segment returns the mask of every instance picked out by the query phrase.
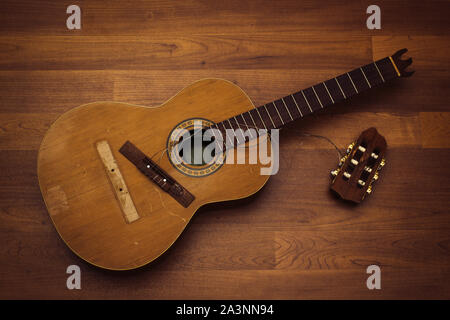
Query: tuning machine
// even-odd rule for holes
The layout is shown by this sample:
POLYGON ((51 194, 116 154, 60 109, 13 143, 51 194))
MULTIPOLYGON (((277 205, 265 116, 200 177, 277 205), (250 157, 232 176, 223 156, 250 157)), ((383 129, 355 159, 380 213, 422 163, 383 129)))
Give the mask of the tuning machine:
POLYGON ((347 155, 350 154, 350 153, 355 145, 355 142, 353 142, 348 146, 346 151, 347 155))
POLYGON ((375 173, 369 186, 366 191, 367 194, 371 194, 373 189, 372 185, 373 185, 374 181, 375 183, 379 178, 379 171, 385 166, 386 162, 387 161, 383 158, 380 163, 375 173))
POLYGON ((376 129, 372 127, 362 132, 356 141, 351 143, 347 148, 346 153, 342 156, 336 169, 331 171, 332 180, 330 188, 343 199, 357 203, 361 202, 367 194, 371 194, 374 187, 373 183, 379 179, 379 172, 386 162, 384 158, 387 146, 385 139, 378 133, 376 129))
POLYGON ((341 168, 347 159, 351 152, 355 144, 355 142, 353 142, 347 147, 346 152, 346 154, 342 157, 340 159, 337 169, 333 170, 330 172, 332 177, 335 178, 339 173, 341 168))

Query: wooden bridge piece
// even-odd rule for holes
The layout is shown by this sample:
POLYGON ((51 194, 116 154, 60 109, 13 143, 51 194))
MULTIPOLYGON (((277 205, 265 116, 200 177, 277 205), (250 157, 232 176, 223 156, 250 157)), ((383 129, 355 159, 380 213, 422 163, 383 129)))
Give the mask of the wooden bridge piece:
POLYGON ((103 140, 96 143, 96 147, 102 161, 104 165, 107 175, 112 185, 115 194, 125 218, 126 222, 129 223, 136 221, 139 217, 130 194, 129 195, 128 189, 119 169, 116 161, 112 153, 110 146, 106 140, 103 140))

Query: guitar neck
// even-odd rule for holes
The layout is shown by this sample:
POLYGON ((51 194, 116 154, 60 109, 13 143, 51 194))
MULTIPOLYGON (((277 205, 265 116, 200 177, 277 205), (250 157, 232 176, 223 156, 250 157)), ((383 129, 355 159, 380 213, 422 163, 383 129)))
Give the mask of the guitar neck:
POLYGON ((393 55, 360 67, 323 82, 284 97, 223 121, 213 126, 221 131, 225 129, 246 129, 250 128, 259 129, 270 129, 279 128, 295 120, 306 116, 324 108, 347 99, 355 95, 367 90, 381 85, 388 81, 402 76, 407 77, 413 73, 403 70, 411 63, 410 59, 405 61, 399 59, 400 55, 407 51, 404 48, 393 55))

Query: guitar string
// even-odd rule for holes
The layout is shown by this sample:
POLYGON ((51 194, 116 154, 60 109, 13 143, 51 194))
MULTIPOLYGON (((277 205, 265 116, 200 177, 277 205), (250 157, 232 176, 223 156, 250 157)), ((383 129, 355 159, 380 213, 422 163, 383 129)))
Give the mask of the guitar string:
MULTIPOLYGON (((338 157, 338 162, 343 156, 343 154, 337 145, 329 138, 328 137, 316 134, 306 133, 308 132, 302 132, 298 130, 294 129, 289 129, 291 130, 298 133, 298 134, 306 137, 310 137, 322 139, 326 141, 332 145, 335 149, 337 151, 338 157)), ((167 147, 165 148, 160 150, 154 153, 151 157, 152 161, 158 153, 161 153, 159 158, 156 163, 160 163, 165 153, 168 149, 167 147)), ((254 126, 250 125, 250 126, 246 125, 247 128, 250 127, 257 130, 258 128, 254 126)), ((236 123, 241 124, 237 120, 236 123)), ((269 135, 270 137, 270 132, 269 135)), ((190 138, 192 137, 191 135, 190 138)))

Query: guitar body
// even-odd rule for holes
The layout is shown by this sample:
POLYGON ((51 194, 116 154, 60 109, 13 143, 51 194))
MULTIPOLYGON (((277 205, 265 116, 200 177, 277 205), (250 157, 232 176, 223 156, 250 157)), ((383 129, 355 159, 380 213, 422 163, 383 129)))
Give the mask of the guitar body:
MULTIPOLYGON (((269 176, 260 174, 261 164, 224 164, 213 173, 199 177, 184 174, 175 168, 169 159, 166 151, 168 136, 178 124, 190 118, 202 118, 217 122, 252 109, 253 105, 248 97, 240 88, 228 81, 217 79, 204 79, 190 85, 159 107, 146 107, 114 102, 95 102, 72 109, 58 118, 48 131, 40 147, 38 158, 38 175, 41 191, 51 218, 58 232, 67 245, 81 258, 97 266, 108 269, 121 270, 137 268, 154 260, 170 247, 180 235, 198 208, 207 203, 243 198, 257 192, 266 182, 269 176), (119 150, 126 141, 132 142, 196 198, 186 208, 138 170, 119 150), (106 141, 123 180, 126 184, 128 195, 139 218, 131 223, 124 218, 122 198, 118 196, 96 146, 99 141, 106 141)), ((252 147, 247 141, 246 148, 252 147)))

